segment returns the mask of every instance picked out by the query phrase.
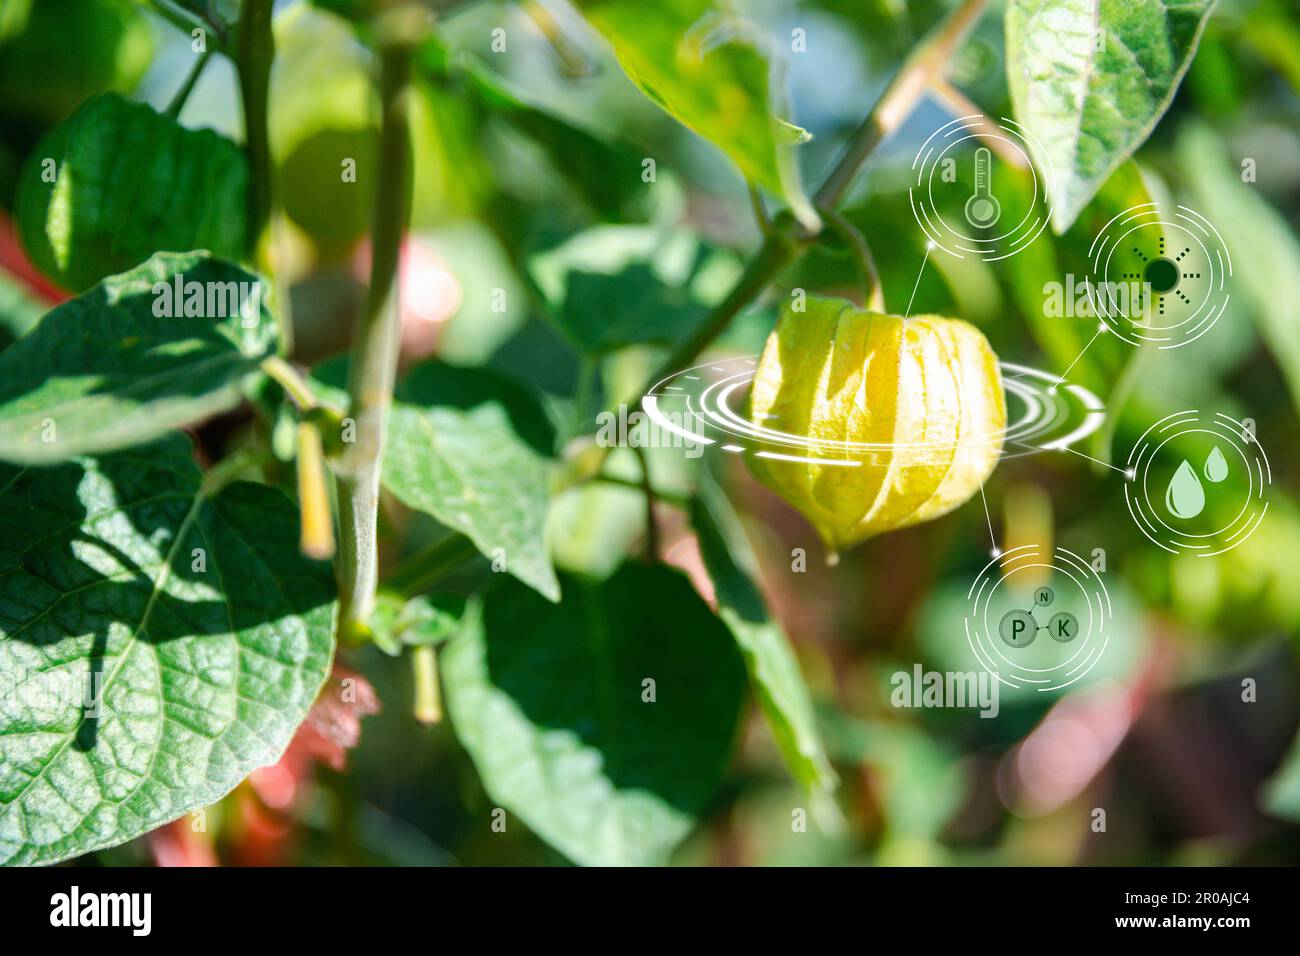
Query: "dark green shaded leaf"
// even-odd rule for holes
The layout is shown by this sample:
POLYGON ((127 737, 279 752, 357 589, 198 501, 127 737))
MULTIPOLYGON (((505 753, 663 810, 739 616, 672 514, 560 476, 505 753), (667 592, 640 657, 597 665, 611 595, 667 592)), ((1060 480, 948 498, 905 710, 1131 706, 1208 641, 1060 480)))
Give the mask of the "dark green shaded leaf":
POLYGON ((174 435, 146 448, 39 469, 0 466, 0 522, 7 529, 0 559, 0 861, 12 864, 50 863, 124 841, 222 797, 253 769, 276 762, 307 712, 328 672, 333 648, 333 582, 327 566, 300 557, 296 509, 279 490, 241 482, 218 490, 206 487, 185 438, 174 435))
POLYGON ((1037 139, 1043 154, 1033 157, 1047 179, 1054 228, 1059 232, 1066 230, 1114 170, 1143 143, 1166 110, 1190 62, 1215 0, 1010 0, 1006 16, 1007 71, 1016 117, 1037 139))
POLYGON ((730 255, 706 246, 688 232, 669 233, 650 226, 599 226, 585 231, 554 248, 534 255, 529 262, 529 271, 547 303, 553 318, 577 348, 596 354, 633 344, 671 345, 686 339, 706 318, 710 307, 725 294, 739 267, 730 255))
POLYGON ((205 250, 236 261, 245 254, 247 166, 241 149, 211 130, 190 130, 148 106, 112 93, 90 99, 34 149, 21 175, 17 200, 17 219, 21 239, 35 266, 58 284, 78 292, 106 277, 130 269, 157 251, 205 250), (54 181, 47 181, 50 159, 54 164, 54 181))
POLYGON ((23 463, 44 463, 138 444, 230 408, 241 400, 240 384, 276 347, 276 325, 261 304, 259 280, 241 269, 201 253, 159 254, 130 272, 109 278, 93 289, 49 312, 32 332, 0 354, 0 459, 23 463), (177 280, 183 280, 182 296, 175 295, 177 280), (201 289, 202 304, 189 296, 201 289))
POLYGON ((660 566, 627 565, 600 586, 566 578, 563 603, 551 606, 513 582, 488 596, 486 606, 475 608, 441 655, 448 710, 490 796, 574 862, 591 865, 663 864, 707 807, 731 755, 744 691, 744 668, 731 638, 681 574, 660 566), (644 700, 646 680, 654 680, 654 702, 644 700))

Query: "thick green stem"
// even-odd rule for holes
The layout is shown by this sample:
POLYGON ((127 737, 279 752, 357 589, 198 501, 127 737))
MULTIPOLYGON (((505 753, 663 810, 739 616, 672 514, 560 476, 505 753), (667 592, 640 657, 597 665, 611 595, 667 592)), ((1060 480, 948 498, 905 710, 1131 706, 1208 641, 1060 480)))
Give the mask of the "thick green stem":
POLYGON ((346 639, 362 638, 368 631, 367 622, 373 609, 378 575, 377 521, 380 473, 386 415, 390 406, 398 356, 400 321, 398 269, 401 244, 409 216, 411 167, 409 119, 410 79, 410 48, 403 43, 384 46, 380 51, 382 124, 368 301, 354 331, 348 386, 352 438, 336 463, 340 534, 337 567, 340 597, 340 634, 346 639))
POLYGON ((247 204, 248 250, 252 259, 257 260, 258 250, 264 247, 272 209, 272 166, 269 141, 269 87, 274 48, 272 29, 273 0, 244 0, 238 35, 238 71, 245 126, 245 149, 249 166, 249 184, 247 204))

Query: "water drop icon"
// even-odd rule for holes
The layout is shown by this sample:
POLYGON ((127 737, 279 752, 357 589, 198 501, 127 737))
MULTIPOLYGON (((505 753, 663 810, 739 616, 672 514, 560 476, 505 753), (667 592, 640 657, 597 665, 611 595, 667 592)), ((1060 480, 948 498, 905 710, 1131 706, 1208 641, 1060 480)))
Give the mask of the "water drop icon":
POLYGON ((1226 479, 1228 472, 1227 462, 1223 454, 1216 445, 1210 453, 1205 463, 1204 472, 1205 476, 1210 482, 1217 483, 1226 479))
POLYGON ((1205 496, 1203 488, 1195 470, 1185 459, 1178 467, 1167 489, 1165 501, 1167 509, 1176 517, 1184 519, 1193 518, 1203 510, 1205 503, 1205 496))

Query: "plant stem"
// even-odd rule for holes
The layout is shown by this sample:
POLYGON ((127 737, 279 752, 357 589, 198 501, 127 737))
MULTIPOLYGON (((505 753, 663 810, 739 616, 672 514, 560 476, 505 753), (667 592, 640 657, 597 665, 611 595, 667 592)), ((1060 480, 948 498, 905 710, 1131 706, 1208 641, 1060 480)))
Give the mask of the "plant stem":
POLYGON ((354 423, 355 441, 347 445, 336 463, 340 533, 337 572, 340 596, 340 634, 345 638, 364 637, 373 607, 378 574, 377 521, 380 472, 386 416, 390 406, 398 356, 400 325, 398 269, 401 243, 410 211, 411 150, 408 109, 411 94, 410 49, 404 42, 385 44, 380 51, 381 141, 374 224, 371 237, 372 259, 368 300, 354 331, 348 383, 350 417, 354 423))
POLYGON ((162 18, 186 34, 191 34, 196 29, 201 29, 209 36, 204 40, 209 49, 228 54, 228 31, 220 24, 204 17, 200 17, 187 10, 178 9, 170 0, 152 0, 150 7, 162 18))
MULTIPOLYGON (((833 209, 840 201, 867 158, 888 134, 899 128, 979 18, 988 0, 964 0, 910 53, 873 108, 849 140, 847 146, 815 196, 814 203, 818 208, 833 209)), ((728 296, 717 306, 696 333, 669 355, 648 383, 647 389, 691 363, 772 280, 815 236, 803 231, 793 232, 790 216, 777 222, 778 229, 767 237, 728 296)))
POLYGON ((166 110, 166 115, 177 121, 184 106, 202 73, 207 63, 212 51, 207 50, 198 56, 197 60, 186 79, 173 98, 166 110))
POLYGON ((973 27, 988 0, 965 0, 960 6, 948 14, 935 29, 912 50, 879 99, 851 137, 839 160, 815 195, 814 204, 828 208, 835 207, 844 196, 863 163, 885 137, 900 126, 973 27))
POLYGON ((659 553, 659 533, 655 510, 655 492, 653 486, 648 453, 637 443, 631 447, 638 458, 641 470, 645 513, 645 549, 646 559, 650 562, 657 560, 659 553))
POLYGON ((885 309, 882 284, 874 257, 866 240, 847 218, 836 210, 823 207, 818 210, 822 217, 850 248, 854 255, 865 285, 864 302, 868 309, 883 313, 885 309))
POLYGON ((273 356, 264 360, 260 366, 263 372, 280 384, 302 411, 309 411, 320 406, 319 400, 300 372, 280 356, 273 356))
POLYGON ((247 205, 247 246, 251 257, 256 261, 258 250, 263 248, 272 208, 272 167, 268 132, 270 74, 274 51, 274 42, 271 25, 274 0, 244 0, 238 35, 238 75, 244 114, 245 150, 249 166, 249 185, 247 205))

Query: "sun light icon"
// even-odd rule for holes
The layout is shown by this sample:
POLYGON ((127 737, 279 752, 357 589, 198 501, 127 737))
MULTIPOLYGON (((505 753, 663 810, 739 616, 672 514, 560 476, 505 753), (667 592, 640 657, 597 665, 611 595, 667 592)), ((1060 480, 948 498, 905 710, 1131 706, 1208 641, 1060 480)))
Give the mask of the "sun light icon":
POLYGON ((1217 229, 1201 215, 1183 204, 1163 213, 1155 202, 1134 205, 1113 217, 1095 237, 1089 250, 1088 293, 1095 313, 1113 334, 1134 345, 1148 344, 1161 349, 1176 348, 1196 340, 1209 331, 1226 310, 1230 296, 1231 256, 1217 229))
POLYGON ((1149 287, 1159 315, 1165 315, 1165 296, 1176 295, 1185 305, 1192 306, 1192 301, 1179 287, 1181 280, 1196 280, 1201 278, 1201 272, 1184 271, 1183 261, 1192 251, 1191 246, 1184 246, 1177 255, 1170 257, 1166 251, 1166 238, 1160 235, 1157 239, 1157 251, 1150 256, 1137 246, 1132 247, 1132 253, 1144 264, 1140 270, 1121 274, 1121 278, 1140 281, 1143 285, 1134 292, 1135 312, 1144 312, 1150 305, 1142 300, 1143 290, 1149 287))

